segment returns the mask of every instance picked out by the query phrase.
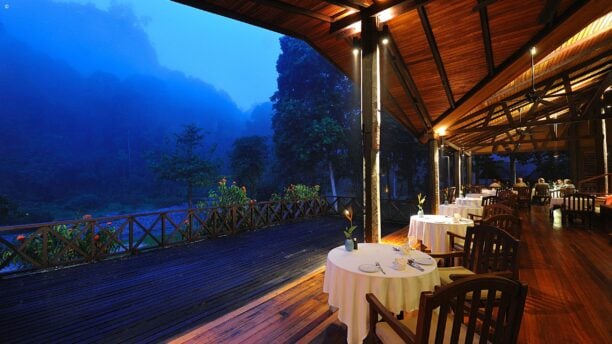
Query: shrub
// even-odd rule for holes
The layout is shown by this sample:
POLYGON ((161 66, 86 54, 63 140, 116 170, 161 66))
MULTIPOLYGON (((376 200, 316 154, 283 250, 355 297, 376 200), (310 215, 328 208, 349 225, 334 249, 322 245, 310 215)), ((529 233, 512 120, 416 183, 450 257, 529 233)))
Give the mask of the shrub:
POLYGON ((247 191, 245 186, 238 187, 234 181, 231 186, 227 187, 227 178, 222 178, 218 183, 217 188, 209 191, 209 198, 213 206, 223 207, 236 206, 240 206, 247 205, 250 200, 247 196, 247 191))
POLYGON ((290 186, 284 189, 284 195, 279 195, 275 193, 271 195, 271 201, 280 201, 282 200, 291 202, 308 200, 317 199, 320 197, 319 194, 320 187, 317 185, 311 187, 306 185, 300 184, 291 184, 290 186))

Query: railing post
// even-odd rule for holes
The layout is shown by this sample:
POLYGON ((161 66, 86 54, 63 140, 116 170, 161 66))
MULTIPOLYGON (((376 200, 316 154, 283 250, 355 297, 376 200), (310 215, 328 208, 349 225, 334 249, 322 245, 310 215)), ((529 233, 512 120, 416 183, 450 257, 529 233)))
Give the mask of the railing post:
POLYGON ((188 212, 188 228, 187 237, 187 241, 192 241, 192 237, 193 221, 193 209, 189 209, 188 212))
POLYGON ((42 262, 41 262, 43 267, 48 267, 49 263, 48 254, 48 231, 50 227, 45 227, 42 234, 43 235, 42 254, 41 252, 42 258, 42 262))
POLYGON ((161 218, 161 247, 165 247, 166 225, 165 220, 166 222, 166 214, 167 213, 163 212, 160 214, 161 218))
POLYGON ((232 227, 231 225, 232 234, 236 234, 237 233, 236 222, 236 208, 237 207, 233 206, 231 208, 231 219, 232 227))
POLYGON ((96 248, 96 244, 95 235, 96 237, 95 230, 95 222, 93 221, 87 221, 86 224, 88 228, 86 231, 91 232, 90 241, 91 252, 90 253, 90 261, 95 261, 97 252, 96 248))
POLYGON ((250 229, 253 230, 254 230, 256 226, 255 227, 254 218, 254 202, 249 202, 249 209, 250 221, 250 229))
POLYGON ((134 254, 134 242, 133 223, 133 216, 129 216, 128 218, 129 242, 129 247, 131 254, 134 254))

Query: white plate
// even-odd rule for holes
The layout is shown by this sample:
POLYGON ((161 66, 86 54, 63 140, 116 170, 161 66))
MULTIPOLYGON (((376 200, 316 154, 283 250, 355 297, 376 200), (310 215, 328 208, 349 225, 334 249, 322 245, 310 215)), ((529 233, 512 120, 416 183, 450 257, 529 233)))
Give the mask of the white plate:
POLYGON ((421 257, 419 258, 415 258, 414 261, 419 264, 422 265, 430 265, 435 263, 435 260, 429 257, 421 257))
POLYGON ((361 264, 363 265, 359 265, 358 269, 361 271, 369 273, 371 273, 379 271, 379 268, 374 264, 361 264))

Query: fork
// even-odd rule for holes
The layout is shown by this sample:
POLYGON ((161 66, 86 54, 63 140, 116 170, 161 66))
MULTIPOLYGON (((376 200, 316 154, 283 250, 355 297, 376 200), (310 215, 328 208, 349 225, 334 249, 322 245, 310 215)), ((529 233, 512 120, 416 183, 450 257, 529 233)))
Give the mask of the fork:
POLYGON ((380 270, 383 274, 386 274, 379 262, 376 262, 376 265, 380 270))

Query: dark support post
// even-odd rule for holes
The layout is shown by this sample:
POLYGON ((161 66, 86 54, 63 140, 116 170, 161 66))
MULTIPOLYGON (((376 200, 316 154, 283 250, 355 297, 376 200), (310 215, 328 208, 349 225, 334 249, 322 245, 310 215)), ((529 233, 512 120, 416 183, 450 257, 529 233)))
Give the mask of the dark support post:
POLYGON ((431 210, 432 214, 437 214, 440 201, 439 165, 439 153, 438 144, 437 140, 433 139, 429 141, 429 162, 430 180, 429 184, 431 189, 430 190, 428 199, 431 203, 431 210))
POLYGON ((466 183, 469 185, 474 185, 473 173, 472 170, 472 157, 471 155, 467 155, 466 158, 466 175, 467 173, 466 183))
POLYGON ((579 163, 578 158, 579 160, 579 154, 578 149, 579 143, 576 139, 577 135, 577 129, 575 124, 568 127, 568 132, 569 140, 567 141, 567 145, 568 157, 570 165, 570 177, 577 187, 579 179, 579 173, 578 169, 579 163))
POLYGON ((510 154, 509 161, 510 167, 510 171, 511 183, 513 186, 516 182, 516 159, 514 155, 512 154, 510 154))
POLYGON ((364 17, 361 22, 362 28, 361 34, 362 46, 362 97, 361 110, 363 127, 364 179, 364 225, 365 241, 371 243, 378 243, 381 237, 380 224, 380 195, 379 164, 380 134, 380 84, 378 40, 378 32, 375 17, 364 17))
POLYGON ((457 194, 461 195, 462 187, 462 175, 461 171, 462 169, 461 158, 461 154, 459 151, 455 151, 454 156, 454 185, 456 186, 457 194))

